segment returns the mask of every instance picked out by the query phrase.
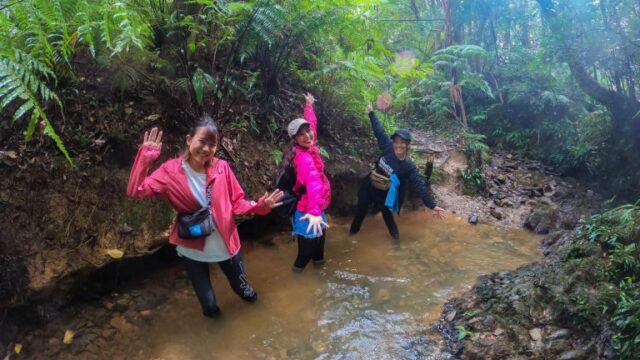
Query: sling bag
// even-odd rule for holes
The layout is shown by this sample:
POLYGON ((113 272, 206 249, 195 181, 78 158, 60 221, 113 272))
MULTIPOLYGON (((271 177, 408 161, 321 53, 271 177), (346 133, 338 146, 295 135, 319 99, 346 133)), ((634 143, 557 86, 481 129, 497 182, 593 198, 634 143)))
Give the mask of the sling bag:
POLYGON ((188 240, 196 239, 208 236, 215 231, 215 228, 210 210, 211 198, 211 188, 209 187, 207 191, 207 206, 200 209, 192 213, 179 213, 177 218, 178 234, 180 238, 188 240))

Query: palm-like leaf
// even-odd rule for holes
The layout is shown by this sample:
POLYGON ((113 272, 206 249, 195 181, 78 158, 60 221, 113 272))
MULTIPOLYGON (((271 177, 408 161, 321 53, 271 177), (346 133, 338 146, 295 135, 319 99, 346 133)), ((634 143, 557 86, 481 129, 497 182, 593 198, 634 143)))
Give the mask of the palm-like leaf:
POLYGON ((51 137, 70 163, 72 162, 68 152, 62 143, 49 121, 42 104, 52 100, 62 109, 62 104, 57 96, 46 84, 42 79, 49 80, 55 80, 55 75, 46 65, 20 50, 14 50, 14 58, 0 57, 0 108, 7 108, 10 104, 21 103, 13 113, 12 121, 15 122, 25 117, 29 118, 25 138, 28 142, 33 135, 38 121, 42 121, 45 134, 51 137))

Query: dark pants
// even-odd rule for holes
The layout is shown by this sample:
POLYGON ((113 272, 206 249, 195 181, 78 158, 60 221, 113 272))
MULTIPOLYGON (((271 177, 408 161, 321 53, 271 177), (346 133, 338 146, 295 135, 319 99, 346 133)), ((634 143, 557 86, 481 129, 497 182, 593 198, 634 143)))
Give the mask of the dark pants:
POLYGON ((296 237, 298 245, 298 254, 294 264, 294 269, 299 270, 303 269, 312 259, 315 262, 320 263, 324 261, 324 253, 325 235, 323 234, 322 236, 314 238, 305 238, 304 236, 298 235, 296 237))
POLYGON ((376 211, 381 211, 385 223, 391 236, 395 238, 399 237, 399 231, 394 219, 393 214, 384 204, 387 195, 387 191, 379 190, 371 186, 371 183, 368 176, 361 181, 358 196, 358 202, 355 215, 350 228, 350 234, 355 234, 359 232, 362 224, 368 212, 370 205, 373 204, 376 211))
MULTIPOLYGON (((204 316, 213 316, 218 310, 215 295, 210 278, 209 263, 192 260, 185 257, 184 260, 186 268, 187 274, 192 284, 202 308, 204 316)), ((236 294, 246 301, 252 302, 257 299, 257 294, 249 284, 244 268, 243 261, 239 253, 229 259, 218 263, 223 272, 227 278, 231 287, 236 294)))

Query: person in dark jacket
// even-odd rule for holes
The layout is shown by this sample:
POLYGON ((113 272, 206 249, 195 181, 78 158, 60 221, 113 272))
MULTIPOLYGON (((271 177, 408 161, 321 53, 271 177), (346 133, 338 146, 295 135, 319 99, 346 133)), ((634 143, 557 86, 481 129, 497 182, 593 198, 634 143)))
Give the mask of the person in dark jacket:
POLYGON ((380 210, 391 237, 395 240, 399 240, 399 231, 393 217, 393 212, 398 213, 402 205, 408 186, 419 195, 426 207, 432 210, 434 215, 440 219, 444 218, 445 210, 437 206, 429 189, 421 178, 415 165, 408 155, 411 138, 410 132, 406 129, 399 128, 390 137, 386 134, 370 103, 366 110, 369 116, 374 134, 377 140, 379 148, 382 153, 375 165, 375 169, 362 180, 360 186, 356 213, 351 225, 350 234, 355 234, 359 232, 370 205, 373 203, 377 210, 380 210))

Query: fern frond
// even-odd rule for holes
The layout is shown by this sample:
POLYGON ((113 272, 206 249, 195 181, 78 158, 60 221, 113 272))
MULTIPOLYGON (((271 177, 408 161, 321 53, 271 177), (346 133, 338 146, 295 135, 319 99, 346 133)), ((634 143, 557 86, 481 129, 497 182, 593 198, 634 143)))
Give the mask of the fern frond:
POLYGON ((62 104, 58 96, 40 79, 55 80, 55 75, 46 65, 26 53, 16 49, 14 53, 14 58, 0 57, 0 100, 0 110, 4 110, 10 105, 18 101, 23 101, 13 113, 12 122, 15 122, 30 114, 25 137, 26 143, 30 140, 40 119, 45 125, 44 133, 53 139, 59 149, 71 164, 73 163, 66 149, 50 124, 41 102, 53 101, 62 109, 62 104))

